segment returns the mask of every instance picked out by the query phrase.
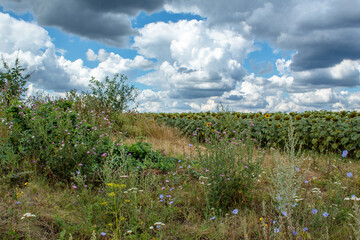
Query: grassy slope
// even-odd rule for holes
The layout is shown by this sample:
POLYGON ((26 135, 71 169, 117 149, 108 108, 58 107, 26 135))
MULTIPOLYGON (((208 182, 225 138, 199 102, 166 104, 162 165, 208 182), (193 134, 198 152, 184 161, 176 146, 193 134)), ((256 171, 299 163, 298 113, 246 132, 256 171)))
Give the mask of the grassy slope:
MULTIPOLYGON (((76 239, 90 239, 92 232, 96 229, 96 239, 110 239, 111 234, 108 228, 106 237, 99 235, 101 230, 96 225, 109 220, 99 209, 99 204, 104 197, 95 189, 91 190, 75 189, 59 185, 49 186, 46 180, 35 174, 26 174, 12 180, 2 179, 0 186, 0 239, 58 239, 62 230, 66 229, 66 240, 70 237, 69 232, 76 239), (37 218, 20 218, 27 212, 36 214, 37 218)), ((276 150, 268 150, 265 157, 264 166, 264 171, 254 190, 254 203, 249 204, 250 208, 243 209, 236 215, 230 213, 218 215, 214 221, 209 220, 210 215, 205 216, 205 199, 204 188, 195 177, 177 167, 176 176, 158 174, 153 180, 158 182, 159 187, 154 189, 147 189, 143 182, 131 185, 141 188, 149 195, 162 193, 160 187, 164 185, 165 177, 175 182, 176 187, 182 186, 182 190, 176 190, 178 204, 173 209, 171 214, 158 206, 149 207, 150 198, 144 195, 144 200, 146 209, 140 218, 145 223, 143 229, 147 229, 156 215, 166 217, 166 226, 162 233, 156 232, 154 239, 264 239, 274 229, 269 220, 274 218, 274 210, 269 202, 270 198, 268 194, 272 191, 271 184, 273 180, 274 169, 279 168, 278 160, 282 160, 284 165, 288 163, 289 156, 276 150), (261 205, 262 201, 266 202, 265 208, 261 205)), ((323 210, 333 208, 334 201, 338 201, 338 205, 342 204, 343 195, 336 196, 336 188, 327 186, 337 178, 354 194, 360 195, 359 188, 360 184, 358 176, 360 168, 360 163, 339 161, 339 156, 331 155, 321 155, 309 153, 297 158, 298 166, 304 174, 304 178, 311 182, 307 185, 301 185, 307 195, 304 197, 310 208, 321 205, 323 210), (320 188, 322 192, 319 196, 311 193, 314 187, 320 188), (348 179, 344 176, 349 171, 353 172, 353 177, 348 179)), ((145 118, 131 119, 124 117, 122 121, 125 138, 120 138, 121 133, 116 138, 128 144, 134 143, 140 140, 151 143, 154 148, 167 155, 175 156, 186 161, 186 157, 194 154, 194 150, 189 147, 190 140, 181 136, 180 131, 164 126, 159 126, 154 122, 145 118)), ((341 223, 332 211, 333 220, 329 218, 326 227, 330 233, 330 239, 343 239, 356 236, 352 233, 349 223, 356 223, 347 215, 341 223)), ((326 234, 310 230, 310 236, 314 239, 326 234)), ((289 236, 280 234, 267 239, 289 239, 289 236)), ((139 237, 124 234, 126 239, 139 239, 139 237)), ((346 202, 346 208, 351 210, 351 202, 346 202)), ((1 135, 6 135, 6 131, 2 128, 1 135)), ((143 240, 151 237, 143 235, 143 240)), ((150 176, 144 173, 144 179, 150 176)), ((301 239, 307 239, 304 233, 301 239)), ((241 208, 241 204, 233 207, 241 208)), ((325 228, 320 227, 325 233, 325 228)))

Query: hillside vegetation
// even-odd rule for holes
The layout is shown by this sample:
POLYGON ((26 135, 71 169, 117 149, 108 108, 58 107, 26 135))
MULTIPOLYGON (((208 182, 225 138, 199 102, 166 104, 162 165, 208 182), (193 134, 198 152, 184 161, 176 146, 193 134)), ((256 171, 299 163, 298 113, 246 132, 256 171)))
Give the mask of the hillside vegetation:
MULTIPOLYGON (((332 113, 311 112, 302 114, 258 113, 234 113, 230 112, 169 114, 139 113, 127 110, 127 104, 111 104, 118 98, 110 92, 94 91, 92 95, 70 92, 66 98, 32 97, 22 102, 18 96, 2 94, 0 136, 0 239, 285 239, 360 239, 360 214, 359 210, 360 192, 358 145, 352 148, 359 136, 358 128, 358 112, 332 113)), ((114 87, 114 82, 107 78, 106 83, 114 87)), ((3 94, 8 89, 2 85, 3 94)), ((131 95, 133 88, 127 88, 131 95)))

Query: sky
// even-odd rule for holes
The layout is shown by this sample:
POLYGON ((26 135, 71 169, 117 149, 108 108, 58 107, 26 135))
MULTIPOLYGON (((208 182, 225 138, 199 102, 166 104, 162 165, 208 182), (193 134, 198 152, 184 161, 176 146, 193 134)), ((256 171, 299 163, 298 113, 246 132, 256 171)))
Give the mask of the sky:
POLYGON ((137 111, 142 112, 194 112, 217 111, 220 105, 231 111, 246 112, 278 112, 324 110, 360 111, 360 0, 195 0, 30 0, 0 0, 0 55, 11 67, 18 56, 22 66, 32 75, 28 84, 28 96, 40 91, 53 96, 64 96, 65 92, 75 89, 79 92, 89 90, 89 80, 93 77, 101 81, 117 73, 124 74, 139 91, 137 111))

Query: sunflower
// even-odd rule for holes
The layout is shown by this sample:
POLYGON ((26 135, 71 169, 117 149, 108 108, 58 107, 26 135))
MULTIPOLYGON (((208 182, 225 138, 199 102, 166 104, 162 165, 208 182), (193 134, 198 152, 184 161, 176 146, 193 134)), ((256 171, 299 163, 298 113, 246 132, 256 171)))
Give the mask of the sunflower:
POLYGON ((282 128, 282 125, 281 124, 277 124, 278 129, 279 128, 282 128))
POLYGON ((211 125, 211 123, 209 121, 206 125, 208 126, 206 127, 210 127, 211 125))
POLYGON ((265 118, 269 118, 270 116, 269 112, 268 114, 267 112, 264 116, 265 118))

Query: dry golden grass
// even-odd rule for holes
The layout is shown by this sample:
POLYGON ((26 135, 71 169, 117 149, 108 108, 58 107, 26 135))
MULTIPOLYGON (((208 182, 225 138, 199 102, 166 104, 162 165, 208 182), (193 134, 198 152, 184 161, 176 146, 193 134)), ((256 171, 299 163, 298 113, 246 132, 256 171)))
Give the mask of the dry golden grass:
POLYGON ((159 151, 169 156, 187 155, 191 154, 191 149, 188 145, 191 143, 190 139, 185 136, 182 136, 181 132, 178 130, 164 125, 160 125, 153 120, 147 118, 141 117, 134 123, 134 127, 139 130, 142 134, 142 136, 131 136, 123 140, 125 144, 134 144, 140 140, 151 144, 154 149, 159 151))

